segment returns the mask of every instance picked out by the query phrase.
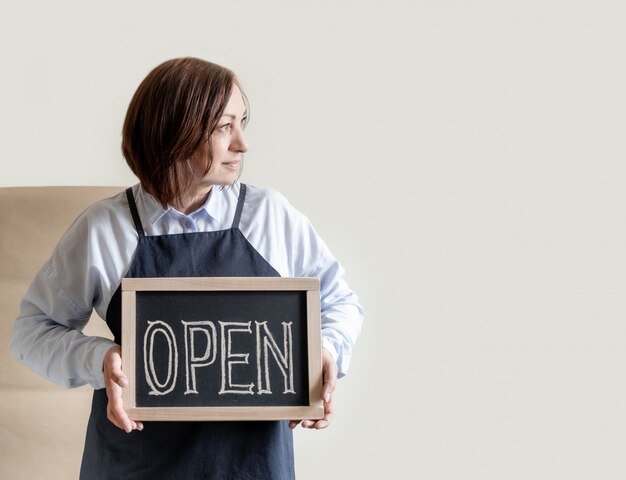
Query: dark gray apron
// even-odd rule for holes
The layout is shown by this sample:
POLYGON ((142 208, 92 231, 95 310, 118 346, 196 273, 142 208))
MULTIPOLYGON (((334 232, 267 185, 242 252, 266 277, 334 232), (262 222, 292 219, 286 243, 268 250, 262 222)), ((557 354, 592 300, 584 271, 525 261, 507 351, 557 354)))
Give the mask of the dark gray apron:
MULTIPOLYGON (((295 478, 293 454, 293 437, 286 421, 238 422, 144 422, 144 431, 134 431, 128 434, 111 423, 106 417, 107 397, 105 388, 94 392, 80 475, 81 479, 256 479, 274 479, 285 480, 295 478)), ((131 189, 126 190, 129 205, 138 235, 138 247, 126 277, 279 276, 278 272, 251 246, 238 228, 247 187, 242 183, 232 227, 228 230, 152 236, 145 236, 131 189)), ((107 309, 106 321, 114 336, 116 343, 121 344, 121 295, 118 287, 107 309)))

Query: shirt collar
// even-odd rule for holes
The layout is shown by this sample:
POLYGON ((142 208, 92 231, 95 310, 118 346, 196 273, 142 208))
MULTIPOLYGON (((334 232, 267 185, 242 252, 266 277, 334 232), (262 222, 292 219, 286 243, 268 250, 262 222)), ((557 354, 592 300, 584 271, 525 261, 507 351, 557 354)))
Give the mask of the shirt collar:
POLYGON ((140 186, 139 190, 142 202, 145 207, 145 213, 144 217, 149 225, 154 225, 169 214, 180 215, 192 217, 204 211, 212 218, 218 221, 223 217, 223 194, 222 189, 217 186, 213 186, 204 204, 197 210, 187 215, 179 212, 170 205, 164 208, 157 200, 140 186))

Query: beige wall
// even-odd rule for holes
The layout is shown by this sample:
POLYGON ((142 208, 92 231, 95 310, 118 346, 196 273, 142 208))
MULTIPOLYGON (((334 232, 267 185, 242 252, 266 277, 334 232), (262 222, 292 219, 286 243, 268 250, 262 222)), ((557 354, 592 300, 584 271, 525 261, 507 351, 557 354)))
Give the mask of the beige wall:
POLYGON ((253 106, 244 182, 276 187, 309 216, 347 269, 349 280, 364 302, 368 316, 350 375, 339 383, 337 419, 325 432, 297 432, 298 478, 551 479, 625 478, 626 434, 626 260, 625 193, 626 114, 625 9, 620 1, 341 2, 178 2, 175 10, 162 1, 48 2, 42 0, 0 3, 0 41, 2 56, 0 127, 0 185, 126 185, 134 182, 118 151, 124 111, 136 86, 151 67, 172 56, 196 55, 230 66, 238 73, 253 106))

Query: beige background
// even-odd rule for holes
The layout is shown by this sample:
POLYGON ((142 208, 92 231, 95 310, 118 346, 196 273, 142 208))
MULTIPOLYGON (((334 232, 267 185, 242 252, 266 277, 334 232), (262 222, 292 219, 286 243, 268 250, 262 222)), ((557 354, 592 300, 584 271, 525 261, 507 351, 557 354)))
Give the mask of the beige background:
MULTIPOLYGON (((626 228, 625 224, 626 10, 621 1, 491 1, 177 2, 176 9, 161 1, 3 1, 0 5, 0 47, 2 54, 0 126, 1 164, 0 185, 126 185, 134 182, 119 153, 121 123, 132 93, 149 69, 172 56, 195 55, 227 65, 237 72, 253 105, 244 181, 277 188, 308 216, 347 269, 350 283, 361 297, 368 316, 349 376, 339 383, 337 420, 327 432, 298 431, 296 439, 299 479, 419 478, 430 479, 622 479, 626 477, 626 228)), ((24 421, 37 422, 36 411, 24 421)))

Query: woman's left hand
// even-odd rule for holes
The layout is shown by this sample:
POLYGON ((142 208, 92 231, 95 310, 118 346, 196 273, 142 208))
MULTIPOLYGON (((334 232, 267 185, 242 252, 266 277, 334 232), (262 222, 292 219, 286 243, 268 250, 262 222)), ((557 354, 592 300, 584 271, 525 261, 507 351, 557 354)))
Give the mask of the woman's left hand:
POLYGON ((324 410, 324 417, 319 420, 292 420, 289 424, 289 428, 294 429, 297 425, 301 424, 303 428, 322 429, 329 426, 334 416, 334 392, 337 379, 338 369, 337 364, 327 349, 322 349, 322 363, 323 385, 322 393, 324 410))

